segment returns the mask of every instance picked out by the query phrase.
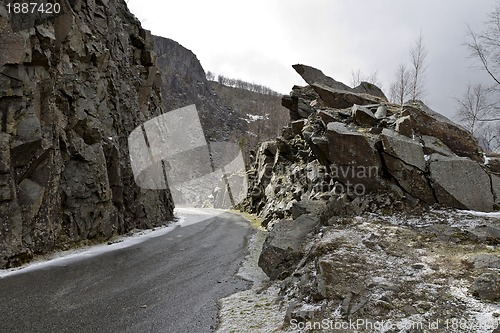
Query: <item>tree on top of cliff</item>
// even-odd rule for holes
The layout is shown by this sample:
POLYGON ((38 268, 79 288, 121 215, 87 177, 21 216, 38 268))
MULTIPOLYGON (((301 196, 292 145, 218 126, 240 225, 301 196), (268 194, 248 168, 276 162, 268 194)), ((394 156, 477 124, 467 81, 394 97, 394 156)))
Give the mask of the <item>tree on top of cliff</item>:
POLYGON ((469 83, 466 87, 465 91, 461 97, 456 99, 458 107, 457 114, 457 119, 472 133, 478 137, 483 147, 487 151, 494 151, 500 149, 500 38, 500 1, 497 1, 496 5, 488 15, 488 19, 485 23, 486 27, 484 31, 480 33, 473 31, 471 27, 467 26, 468 38, 464 45, 469 49, 471 58, 478 61, 480 69, 486 72, 490 79, 490 84, 483 84, 479 83, 473 84, 469 83))
MULTIPOLYGON (((242 89, 250 91, 267 95, 277 96, 281 96, 282 94, 277 92, 266 86, 254 83, 252 83, 239 79, 230 78, 223 75, 217 75, 217 82, 222 85, 230 87, 242 89)), ((214 73, 209 70, 206 75, 208 81, 216 81, 215 78, 216 77, 214 73)))

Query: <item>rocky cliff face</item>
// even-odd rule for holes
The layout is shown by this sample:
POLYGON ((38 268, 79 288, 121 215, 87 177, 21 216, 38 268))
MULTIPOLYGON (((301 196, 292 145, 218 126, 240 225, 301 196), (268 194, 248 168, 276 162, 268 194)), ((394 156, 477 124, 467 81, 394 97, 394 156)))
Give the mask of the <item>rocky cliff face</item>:
POLYGON ((63 15, 14 27, 15 20, 8 14, 4 5, 0 5, 0 103, 1 121, 0 146, 0 267, 16 266, 37 253, 42 253, 90 239, 105 239, 132 229, 162 224, 172 217, 173 207, 169 191, 152 191, 140 189, 134 182, 128 152, 127 139, 130 132, 145 121, 162 113, 160 77, 156 68, 152 37, 128 10, 123 0, 80 1, 76 0, 63 7, 63 15))

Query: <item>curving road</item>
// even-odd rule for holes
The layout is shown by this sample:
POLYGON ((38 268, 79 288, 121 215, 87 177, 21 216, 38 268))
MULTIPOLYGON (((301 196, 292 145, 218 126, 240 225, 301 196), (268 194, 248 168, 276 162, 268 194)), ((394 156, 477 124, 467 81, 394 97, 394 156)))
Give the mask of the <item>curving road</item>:
POLYGON ((180 210, 181 223, 171 231, 161 236, 150 238, 138 244, 89 257, 62 261, 0 278, 0 332, 107 332, 127 332, 206 333, 214 330, 217 320, 217 300, 235 292, 248 288, 249 284, 235 275, 246 252, 247 239, 252 233, 252 229, 242 217, 234 214, 217 212, 213 210, 180 210))

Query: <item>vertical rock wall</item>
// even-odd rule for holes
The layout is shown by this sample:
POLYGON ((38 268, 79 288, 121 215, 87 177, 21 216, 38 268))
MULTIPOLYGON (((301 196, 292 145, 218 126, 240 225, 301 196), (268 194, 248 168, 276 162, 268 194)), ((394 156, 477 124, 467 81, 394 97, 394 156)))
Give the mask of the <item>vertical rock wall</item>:
POLYGON ((170 192, 143 190, 134 183, 128 151, 127 139, 130 132, 145 121, 161 114, 161 81, 156 68, 151 34, 140 27, 140 22, 129 12, 123 0, 75 0, 63 3, 63 15, 20 28, 12 25, 13 19, 4 5, 0 5, 0 262, 0 268, 18 265, 36 254, 67 247, 74 243, 89 239, 102 240, 137 227, 142 228, 162 224, 172 217, 173 207, 170 192))

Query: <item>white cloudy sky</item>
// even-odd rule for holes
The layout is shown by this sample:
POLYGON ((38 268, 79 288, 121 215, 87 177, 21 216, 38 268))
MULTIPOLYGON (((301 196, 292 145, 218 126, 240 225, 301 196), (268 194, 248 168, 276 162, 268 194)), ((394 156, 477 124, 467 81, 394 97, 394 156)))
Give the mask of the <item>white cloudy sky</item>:
POLYGON ((128 7, 153 34, 173 39, 195 53, 205 70, 266 85, 280 92, 288 93, 293 85, 303 82, 292 68, 291 64, 302 63, 317 67, 331 77, 349 84, 351 79, 351 71, 359 69, 366 74, 376 71, 387 95, 397 65, 402 62, 409 62, 409 50, 421 31, 428 51, 426 80, 427 94, 425 100, 433 109, 451 117, 456 110, 453 98, 461 95, 467 83, 486 78, 474 68, 474 62, 468 58, 468 50, 463 46, 466 36, 466 24, 478 31, 482 30, 488 14, 495 4, 495 0, 425 0, 413 1, 391 0, 359 0, 355 1, 333 0, 260 0, 246 1, 224 0, 184 0, 180 1, 128 0, 128 7))

